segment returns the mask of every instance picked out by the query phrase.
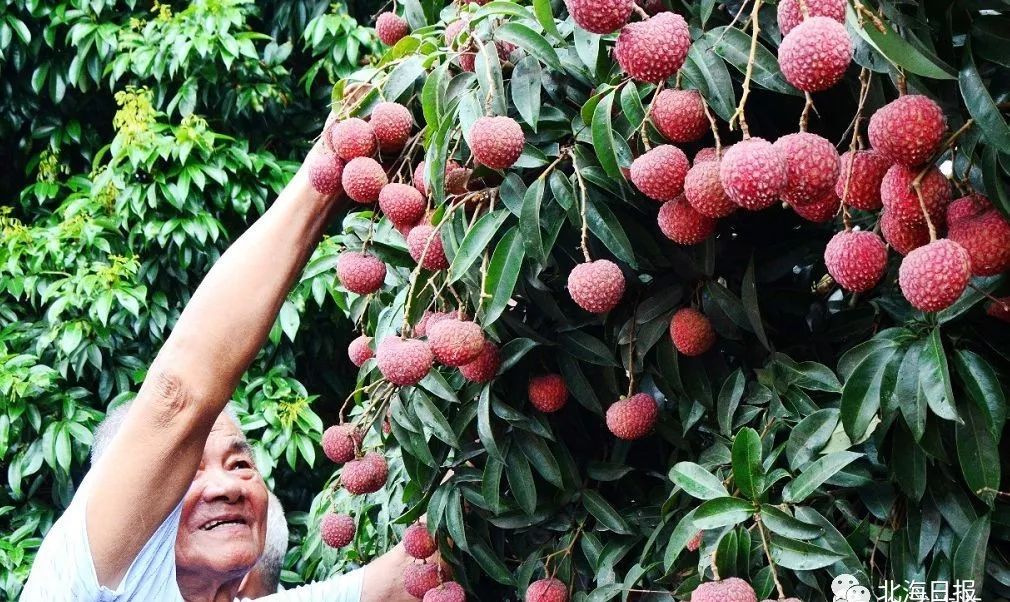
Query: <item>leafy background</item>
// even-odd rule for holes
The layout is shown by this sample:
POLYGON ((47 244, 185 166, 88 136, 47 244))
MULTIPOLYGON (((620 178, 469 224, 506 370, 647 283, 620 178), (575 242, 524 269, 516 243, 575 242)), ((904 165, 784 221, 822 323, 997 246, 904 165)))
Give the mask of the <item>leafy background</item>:
MULTIPOLYGON (((985 314, 983 291, 1007 295, 1003 276, 978 280, 955 306, 932 316, 912 311, 897 289, 895 257, 882 284, 865 296, 844 295, 823 278, 823 247, 840 224, 812 225, 781 208, 724 219, 715 237, 696 247, 678 247, 657 232, 654 203, 639 196, 621 175, 640 148, 643 119, 653 89, 625 81, 609 53, 614 40, 575 28, 560 1, 444 6, 431 0, 408 0, 401 8, 415 32, 388 50, 341 11, 318 2, 275 3, 212 2, 175 5, 14 3, 0 13, 2 151, 4 197, 0 329, 0 453, 8 477, 0 498, 2 591, 15 597, 42 535, 66 503, 85 466, 91 430, 107 407, 128 399, 195 284, 224 247, 261 213, 321 125, 331 93, 343 111, 365 114, 380 97, 408 104, 425 131, 404 161, 426 160, 451 267, 445 274, 416 273, 399 234, 369 211, 352 212, 326 238, 282 310, 268 344, 235 394, 264 470, 289 509, 294 533, 284 575, 287 584, 323 576, 381 552, 424 511, 460 581, 482 599, 512 599, 530 580, 556 573, 584 599, 680 598, 713 573, 746 577, 762 596, 775 597, 775 582, 805 600, 831 599, 830 576, 849 571, 864 582, 974 579, 983 600, 1010 595, 1007 543, 1010 521, 1003 484, 1008 329, 985 314), (468 384, 454 370, 433 371, 419 386, 393 391, 382 387, 372 362, 353 372, 343 350, 358 329, 381 340, 430 306, 455 308, 457 295, 502 349, 503 369, 491 385, 468 384), (374 428, 367 445, 384 445, 392 465, 390 487, 363 499, 332 491, 333 468, 317 458, 319 436, 351 391, 352 416, 391 414, 389 436, 374 428), (528 147, 505 179, 480 171, 490 202, 469 215, 446 198, 441 174, 448 158, 466 163, 468 126, 483 113, 512 115, 524 123, 528 147), (570 301, 564 282, 579 253, 584 220, 592 257, 615 259, 630 282, 623 304, 603 318, 586 315, 570 301), (627 369, 663 409, 656 435, 634 444, 614 442, 601 415, 628 388, 627 369), (384 291, 367 299, 346 293, 333 280, 337 252, 371 237, 371 247, 391 268, 384 291), (718 350, 697 360, 678 356, 665 333, 673 311, 692 302, 701 305, 720 335, 718 350), (465 10, 483 48, 500 39, 519 46, 507 63, 480 49, 475 74, 459 73, 441 30, 465 10), (563 373, 575 402, 548 419, 526 403, 527 379, 546 370, 563 373), (353 547, 338 554, 321 546, 313 525, 329 507, 352 511, 360 526, 353 547), (347 84, 364 80, 376 88, 352 103, 342 103, 347 84), (698 553, 684 549, 698 531, 705 533, 698 553)), ((958 2, 880 3, 848 16, 856 62, 841 85, 816 96, 809 129, 847 148, 858 103, 861 67, 871 74, 864 117, 896 96, 898 81, 941 102, 952 131, 973 120, 945 160, 958 184, 982 191, 1007 214, 1010 131, 1002 113, 1010 84, 1005 3, 958 2)), ((741 97, 751 34, 745 17, 731 26, 740 3, 674 2, 692 27, 693 44, 680 84, 703 92, 726 144, 740 137, 726 125, 741 97)), ((796 130, 804 99, 778 72, 775 5, 764 3, 747 116, 753 134, 772 139, 796 130)), ((877 216, 853 212, 853 223, 872 229, 877 216)), ((364 24, 377 7, 351 9, 364 24)))

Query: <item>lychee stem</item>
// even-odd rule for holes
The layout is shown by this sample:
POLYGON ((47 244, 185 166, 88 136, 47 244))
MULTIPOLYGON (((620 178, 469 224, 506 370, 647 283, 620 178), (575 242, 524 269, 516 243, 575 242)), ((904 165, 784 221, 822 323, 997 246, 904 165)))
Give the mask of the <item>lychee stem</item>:
POLYGON ((937 235, 936 229, 931 219, 928 211, 925 202, 921 189, 921 175, 911 182, 914 189, 923 215, 928 229, 930 242, 935 242, 937 235))
POLYGON ((877 16, 859 0, 854 0, 853 4, 859 23, 860 27, 863 27, 865 22, 863 18, 868 17, 880 33, 886 33, 887 30, 881 19, 877 16))
POLYGON ((378 380, 366 385, 358 388, 353 391, 346 397, 344 402, 342 405, 338 414, 340 424, 344 423, 346 419, 346 411, 352 399, 359 393, 363 394, 373 389, 383 382, 382 380, 378 380))
POLYGON ((746 103, 750 92, 750 84, 753 73, 753 68, 756 58, 756 50, 760 31, 759 12, 761 6, 762 0, 755 0, 751 14, 751 22, 752 34, 747 66, 745 73, 745 77, 742 86, 743 90, 739 104, 730 121, 730 129, 732 130, 735 123, 739 123, 744 139, 750 139, 749 130, 744 112, 746 103))
POLYGON ((649 20, 650 16, 644 9, 635 2, 632 6, 633 10, 638 16, 644 20, 649 20))
POLYGON ((779 600, 785 599, 785 594, 777 572, 777 568, 772 558, 768 541, 767 531, 762 521, 759 513, 755 513, 754 520, 758 528, 762 541, 762 545, 769 564, 770 571, 775 585, 779 600))
POLYGON ((410 329, 409 321, 409 317, 414 291, 419 273, 422 267, 423 259, 425 259, 430 246, 435 236, 439 234, 441 226, 446 222, 456 209, 466 201, 459 200, 449 206, 449 207, 444 213, 439 223, 435 225, 425 242, 424 246, 420 254, 420 259, 408 278, 410 282, 401 327, 401 333, 405 333, 410 329))
POLYGON ((714 139, 717 159, 721 160, 721 154, 722 146, 717 123, 709 108, 708 104, 703 99, 703 108, 706 116, 710 124, 710 126, 714 139))
POLYGON ((634 391, 635 380, 634 359, 634 352, 636 340, 637 313, 639 305, 637 298, 636 300, 630 324, 629 342, 628 347, 628 363, 627 367, 628 385, 628 391, 627 395, 630 399, 634 391))
POLYGON ((809 11, 805 0, 798 0, 798 4, 800 9, 803 21, 809 17, 809 11))
POLYGON ((812 96, 809 92, 805 92, 805 103, 801 115, 799 125, 800 132, 806 132, 808 127, 810 111, 814 108, 812 96))
POLYGON ((586 210, 587 202, 587 190, 580 171, 577 164, 577 159, 576 154, 572 153, 573 169, 575 175, 580 189, 580 199, 581 203, 580 207, 581 227, 581 248, 584 258, 587 263, 592 261, 589 253, 588 244, 588 230, 586 210))
POLYGON ((969 287, 982 295, 1005 310, 1010 310, 1010 305, 1004 300, 996 297, 969 281, 968 286, 969 287))
POLYGON ((923 179, 929 171, 934 165, 936 160, 953 145, 962 134, 972 127, 974 123, 974 119, 968 119, 960 128, 953 133, 943 142, 935 155, 917 175, 911 184, 916 193, 919 204, 927 225, 930 237, 930 242, 936 241, 936 229, 932 221, 926 208, 924 198, 921 191, 921 183, 923 179))
POLYGON ((663 88, 665 82, 660 82, 656 87, 652 98, 646 112, 646 116, 639 128, 639 133, 644 147, 646 151, 651 150, 651 145, 648 139, 647 130, 647 125, 651 120, 655 104, 659 95, 663 88))
POLYGON ((858 148, 860 125, 867 97, 869 92, 871 73, 867 68, 863 67, 860 72, 859 80, 861 85, 856 113, 851 124, 852 134, 849 145, 850 161, 847 169, 846 182, 842 198, 843 223, 846 230, 851 230, 850 216, 847 202, 856 160, 856 153, 858 148))

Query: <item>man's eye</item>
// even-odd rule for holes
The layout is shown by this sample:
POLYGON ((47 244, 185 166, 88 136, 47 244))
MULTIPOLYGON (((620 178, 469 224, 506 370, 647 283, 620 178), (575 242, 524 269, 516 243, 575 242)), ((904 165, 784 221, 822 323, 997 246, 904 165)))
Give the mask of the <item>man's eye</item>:
POLYGON ((233 464, 233 469, 249 469, 253 466, 248 461, 242 460, 236 460, 233 464))

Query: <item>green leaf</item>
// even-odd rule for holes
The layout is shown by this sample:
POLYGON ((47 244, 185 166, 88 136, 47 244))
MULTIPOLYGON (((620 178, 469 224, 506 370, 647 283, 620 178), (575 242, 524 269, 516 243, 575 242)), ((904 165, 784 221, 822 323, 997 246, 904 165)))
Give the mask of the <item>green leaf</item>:
POLYGON ((999 448, 980 409, 974 404, 965 404, 962 410, 963 422, 957 425, 955 436, 958 456, 965 481, 973 493, 988 504, 992 506, 996 492, 1000 490, 1001 474, 1001 465, 999 448))
POLYGON ((484 573, 498 582, 508 586, 514 586, 514 581, 508 567, 491 549, 482 539, 480 539, 472 543, 468 552, 476 561, 480 566, 484 573))
POLYGON ((783 499, 790 503, 799 503, 804 500, 826 481, 843 468, 863 455, 855 452, 845 451, 840 451, 827 454, 809 465, 783 489, 783 499))
POLYGON ((511 93, 513 101, 520 115, 532 128, 536 133, 539 121, 541 102, 542 70, 539 62, 533 56, 526 56, 515 65, 511 80, 511 93))
POLYGON ((623 86, 620 96, 620 102, 624 117, 630 122, 631 130, 637 130, 646 118, 646 110, 644 106, 637 86, 633 81, 629 81, 623 86))
POLYGON ((861 27, 859 21, 851 7, 848 11, 848 23, 863 39, 891 62, 903 68, 912 73, 932 79, 956 79, 953 69, 935 57, 927 56, 894 31, 890 24, 884 23, 885 32, 878 30, 875 23, 867 18, 861 27))
POLYGON ((827 567, 841 559, 846 555, 806 542, 776 535, 772 535, 770 545, 771 556, 774 562, 781 567, 798 571, 807 571, 827 567))
POLYGON ((787 441, 786 452, 789 463, 790 469, 796 470, 811 460, 828 442, 835 430, 840 416, 839 409, 829 408, 814 412, 799 422, 792 430, 787 441))
POLYGON ((762 464, 762 444, 760 436, 755 429, 746 426, 736 434, 732 449, 732 464, 734 481, 743 495, 755 500, 760 497, 764 489, 764 472, 762 464))
MULTIPOLYGON (((717 27, 707 32, 701 39, 713 46, 716 53, 741 73, 746 73, 750 56, 751 36, 735 27, 717 27)), ((753 82, 760 87, 783 94, 799 96, 803 94, 787 82, 782 74, 775 56, 763 45, 759 42, 756 49, 752 72, 753 82)))
POLYGON ((620 534, 627 534, 631 533, 630 528, 621 515, 610 503, 597 492, 592 490, 583 490, 582 495, 583 503, 589 513, 595 517, 603 526, 610 530, 620 534))
POLYGON ((739 498, 729 497, 722 497, 706 501, 696 509, 693 519, 694 525, 701 530, 714 529, 737 524, 747 519, 755 513, 755 509, 751 502, 739 498))
POLYGON ((477 421, 478 425, 478 435, 482 444, 487 450, 490 457, 496 461, 504 461, 504 457, 497 443, 494 432, 492 427, 489 394, 490 387, 486 385, 482 388, 478 401, 477 421))
POLYGON ((563 71, 564 68, 555 49, 543 36, 527 26, 516 22, 509 22, 495 29, 495 38, 510 42, 522 48, 542 62, 558 71, 563 71))
POLYGON ((513 495, 522 510, 527 514, 533 514, 537 504, 537 496, 535 484, 529 463, 523 453, 516 448, 519 446, 513 446, 509 451, 506 466, 507 479, 513 495))
POLYGON ((490 107, 486 102, 482 103, 493 115, 506 115, 508 110, 500 59, 495 45, 481 42, 479 38, 473 38, 478 46, 474 67, 481 93, 480 99, 490 99, 490 107))
POLYGON ((972 581, 980 587, 983 582, 985 571, 989 537, 990 533, 990 520, 988 515, 976 519, 958 544, 953 556, 952 569, 954 581, 972 581))
POLYGON ((897 347, 883 346, 874 350, 859 363, 844 384, 841 399, 841 419, 846 433, 853 442, 863 440, 881 405, 881 387, 886 369, 897 352, 897 347))
POLYGON ((398 99, 414 85, 418 78, 426 73, 423 64, 421 57, 416 56, 412 56, 396 66, 390 73, 383 89, 383 93, 386 99, 392 101, 398 99))
POLYGON ((537 20, 548 34, 559 40, 564 39, 557 27, 553 13, 550 0, 533 0, 533 9, 537 20))
POLYGON ((449 534, 453 539, 453 543, 465 551, 469 548, 466 528, 463 516, 462 503, 462 496, 458 489, 451 492, 448 497, 448 501, 445 512, 446 527, 449 534))
POLYGON ((491 296, 484 309, 484 317, 481 323, 486 327, 495 322, 499 318, 511 299, 517 282, 525 254, 525 245, 517 227, 512 227, 499 241, 488 265, 486 284, 486 291, 491 296))
POLYGON ((595 153, 607 175, 621 181, 623 177, 618 160, 617 145, 614 134, 612 120, 612 111, 615 92, 611 91, 602 96, 593 113, 592 122, 592 137, 595 153))
POLYGON ((961 422, 954 404, 954 398, 948 364, 941 337, 939 328, 934 328, 927 339, 924 347, 920 356, 920 384, 928 405, 934 414, 944 419, 961 422))
POLYGON ((895 426, 892 444, 891 463, 892 472, 899 485, 909 498, 918 504, 925 492, 927 474, 926 457, 924 452, 914 439, 912 432, 899 424, 895 426))
POLYGON ((519 224, 527 252, 532 257, 541 260, 545 257, 542 238, 540 214, 546 185, 545 179, 537 178, 528 188, 524 197, 519 224))
POLYGON ((962 52, 963 62, 958 77, 961 94, 968 112, 976 121, 987 140, 995 147, 1003 153, 1010 153, 1010 128, 986 86, 974 63, 970 42, 962 52))
POLYGON ((589 230, 600 239, 609 250, 622 261, 628 264, 633 269, 637 269, 638 264, 634 253, 634 249, 622 225, 606 204, 600 202, 596 195, 592 195, 586 205, 586 219, 589 230))
POLYGON ((668 572, 687 544, 698 532, 698 528, 693 524, 693 518, 696 511, 693 509, 681 518, 671 535, 664 553, 664 560, 663 562, 664 570, 668 572))
POLYGON ((741 285, 741 299, 748 319, 754 332, 758 339, 766 349, 772 350, 764 330, 763 322, 760 313, 756 288, 755 277, 755 266, 753 254, 749 261, 747 269, 743 277, 741 285))
POLYGON ((525 432, 519 432, 514 435, 517 443, 529 460, 533 468, 547 481, 559 488, 563 488, 560 466, 547 444, 542 438, 525 432))
POLYGON ((711 40, 704 36, 690 47, 682 72, 687 82, 701 93, 710 108, 718 117, 728 122, 735 111, 737 102, 731 76, 723 59, 711 50, 711 40))
POLYGON ((731 374, 722 385, 718 398, 717 405, 718 421, 721 433, 726 436, 730 436, 733 424, 733 416, 737 409, 743 394, 746 382, 742 370, 738 369, 731 374))
POLYGON ((981 412, 987 427, 994 438, 998 441, 1003 430, 1006 419, 1006 407, 1007 403, 1004 390, 993 367, 981 356, 969 350, 956 350, 954 358, 954 364, 964 389, 981 412))
POLYGON ((596 365, 617 367, 617 363, 610 348, 600 340, 582 331, 570 331, 560 335, 558 341, 562 348, 576 358, 596 365))
POLYGON ((713 560, 721 578, 737 575, 738 541, 736 530, 729 530, 724 533, 717 543, 716 550, 713 560))
POLYGON ((728 496, 729 494, 721 480, 703 467, 693 462, 679 462, 670 469, 669 476, 672 481, 689 495, 697 499, 708 500, 728 496))
POLYGON ((802 521, 771 505, 763 504, 760 510, 760 515, 763 523, 773 532, 788 538, 803 540, 808 540, 818 537, 823 533, 823 529, 815 525, 802 521))
POLYGON ((460 446, 451 426, 442 413, 427 395, 415 390, 415 394, 411 398, 411 406, 422 423, 429 428, 435 436, 449 445, 456 447, 460 446))
POLYGON ((449 270, 449 284, 453 283, 469 270, 485 250, 493 237, 510 214, 507 209, 499 209, 482 216, 467 232, 456 252, 449 270))
POLYGON ((925 397, 922 393, 919 383, 920 359, 925 342, 921 340, 911 346, 900 363, 894 394, 900 411, 916 442, 921 439, 925 431, 926 417, 925 397))

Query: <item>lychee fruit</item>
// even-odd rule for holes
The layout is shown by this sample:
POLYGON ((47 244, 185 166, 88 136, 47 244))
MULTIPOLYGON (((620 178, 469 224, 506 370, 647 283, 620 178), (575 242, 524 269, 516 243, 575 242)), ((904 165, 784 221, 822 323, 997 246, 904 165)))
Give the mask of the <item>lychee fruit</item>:
POLYGON ((663 89, 653 101, 650 114, 651 120, 661 134, 673 143, 687 143, 696 141, 702 137, 708 132, 710 125, 706 115, 704 101, 700 93, 696 90, 663 89))
POLYGON ((378 16, 375 27, 377 36, 382 42, 388 46, 392 46, 408 34, 410 30, 409 25, 406 20, 395 13, 391 12, 384 12, 378 16))
POLYGON ((470 319, 466 316, 460 317, 458 312, 454 311, 444 312, 437 312, 425 311, 415 327, 415 333, 418 337, 422 337, 426 336, 428 330, 440 321, 452 318, 465 319, 470 319))
POLYGON ((358 157, 349 161, 344 167, 342 175, 342 185, 348 197, 359 203, 371 203, 377 200, 382 189, 388 182, 387 176, 381 165, 371 157, 358 157))
POLYGON ((696 552, 700 548, 702 541, 703 531, 699 531, 690 539, 689 539, 685 546, 688 551, 692 552, 696 552))
POLYGON ((309 178, 312 187, 318 192, 325 195, 338 196, 343 194, 341 180, 344 164, 335 154, 324 147, 317 147, 310 152, 307 163, 309 178))
POLYGON ((949 228, 954 228, 964 222, 973 218, 977 217, 992 207, 990 202, 985 196, 975 193, 953 200, 948 206, 946 212, 947 224, 949 228))
POLYGON ((557 579, 552 578, 550 579, 542 579, 531 583, 528 587, 525 594, 525 602, 568 602, 569 598, 568 590, 564 583, 557 579))
POLYGON ((320 530, 321 538, 326 545, 332 548, 341 548, 349 544, 354 538, 356 527, 354 519, 347 514, 327 513, 322 519, 320 525, 320 530))
POLYGON ((454 49, 456 40, 459 35, 469 24, 469 16, 465 16, 446 25, 444 33, 444 38, 446 46, 454 49))
POLYGON ((485 338, 479 325, 471 321, 463 321, 453 317, 442 320, 434 324, 428 324, 427 333, 428 344, 436 360, 445 365, 456 367, 464 365, 476 359, 483 349, 485 338))
POLYGON ((500 363, 500 358, 497 346, 486 338, 480 355, 472 361, 459 367, 460 372, 468 381, 480 383, 488 382, 496 376, 500 363))
POLYGON ((691 207, 701 215, 715 219, 727 216, 735 211, 738 207, 727 195, 721 183, 719 174, 720 168, 719 161, 715 159, 700 162, 696 160, 695 165, 688 171, 684 183, 684 195, 691 207))
POLYGON ((720 179, 725 190, 730 199, 739 206, 752 211, 768 208, 777 202, 788 181, 786 161, 769 141, 755 137, 736 143, 725 152, 720 165, 720 179))
POLYGON ((885 209, 881 214, 881 233, 885 241, 897 252, 902 255, 906 255, 913 250, 929 243, 929 235, 928 228, 925 222, 914 224, 905 224, 895 218, 892 213, 885 209))
POLYGON ((834 193, 834 191, 828 191, 820 200, 802 205, 792 205, 793 210, 802 218, 813 223, 824 223, 832 219, 838 212, 841 206, 840 200, 834 193))
POLYGON ((720 159, 720 155, 715 147, 704 147, 696 153, 693 160, 693 164, 696 165, 705 162, 716 161, 717 163, 720 159))
POLYGON ((617 40, 613 53, 621 68, 635 80, 652 83, 663 82, 679 70, 684 62, 691 44, 690 32, 687 23, 681 15, 671 12, 662 12, 643 21, 629 23, 622 28, 617 40))
POLYGON ((330 144, 339 157, 345 161, 360 157, 369 157, 375 153, 377 142, 371 125, 360 118, 349 118, 333 125, 330 129, 330 144))
POLYGON ((433 555, 437 550, 437 543, 423 524, 415 523, 406 529, 403 536, 403 542, 404 548, 408 555, 414 558, 423 560, 433 555))
POLYGON ((418 599, 423 599, 426 593, 439 585, 441 581, 437 564, 433 563, 429 564, 410 564, 404 569, 403 578, 404 587, 407 593, 418 599))
POLYGON ((839 156, 833 144, 824 138, 812 133, 800 132, 781 137, 773 145, 785 162, 787 170, 787 183, 781 194, 781 198, 791 205, 807 204, 822 199, 827 192, 831 191, 837 182, 839 170, 839 156))
MULTIPOLYGON (((881 184, 881 197, 883 208, 901 223, 912 225, 925 223, 925 219, 917 192, 912 184, 921 169, 917 167, 910 167, 900 164, 894 164, 886 172, 881 184)), ((949 182, 939 169, 930 165, 919 185, 922 196, 922 202, 925 206, 931 221, 939 227, 944 223, 946 207, 951 199, 951 187, 949 182)))
POLYGON ((457 582, 449 581, 441 584, 427 591, 424 595, 423 602, 466 602, 465 590, 457 582))
POLYGON ((697 356, 705 353, 713 346, 716 340, 716 335, 708 318, 697 309, 686 307, 675 312, 669 326, 669 332, 675 348, 682 354, 688 356, 697 356))
POLYGON ((381 189, 378 197, 379 207, 394 225, 398 226, 415 224, 423 217, 426 207, 424 196, 415 187, 400 183, 389 183, 381 189))
POLYGON ((557 412, 566 405, 568 397, 568 391, 563 377, 558 374, 546 374, 531 378, 528 387, 528 393, 531 404, 540 411, 546 413, 557 412))
POLYGON ((446 171, 444 185, 446 194, 453 195, 459 195, 466 194, 469 190, 469 181, 473 170, 461 167, 455 167, 446 171))
POLYGON ((370 294, 381 288, 386 275, 386 265, 380 260, 370 253, 345 251, 338 256, 337 267, 337 274, 342 285, 350 292, 363 295, 370 294))
MULTIPOLYGON (((413 185, 423 196, 427 196, 426 162, 422 160, 417 166, 413 172, 412 181, 413 185)), ((463 168, 456 162, 451 160, 446 162, 445 172, 447 181, 450 172, 463 168)), ((446 187, 446 191, 449 192, 448 181, 446 187)))
POLYGON ((371 347, 372 337, 361 335, 351 341, 348 347, 348 355, 353 364, 360 368, 365 362, 374 357, 374 353, 371 347))
POLYGON ((625 287, 625 279, 619 267, 611 261, 603 259, 580 264, 574 267, 569 276, 567 285, 570 295, 575 303, 590 313, 600 314, 608 312, 619 303, 623 295, 625 287))
POLYGON ((873 148, 883 154, 892 161, 907 166, 921 165, 929 160, 939 148, 947 128, 946 119, 939 105, 929 98, 921 95, 904 95, 879 109, 871 116, 868 127, 869 140, 873 148))
POLYGON ((805 19, 800 2, 805 2, 808 17, 828 17, 839 23, 844 23, 846 14, 846 0, 782 0, 778 3, 777 18, 781 33, 784 37, 805 19))
POLYGON ((373 108, 370 119, 371 125, 380 150, 384 152, 393 152, 401 150, 409 139, 413 125, 413 118, 408 108, 396 102, 380 102, 373 108))
POLYGON ((407 237, 407 247, 412 258, 424 268, 430 270, 441 270, 449 267, 448 261, 445 255, 441 236, 435 228, 428 224, 420 224, 411 229, 407 237))
POLYGON ((826 246, 824 257, 828 272, 835 281, 846 290, 853 292, 864 292, 874 287, 885 274, 887 263, 887 250, 884 241, 874 232, 846 230, 836 233, 826 246))
POLYGON ((970 257, 972 274, 976 276, 991 276, 999 274, 1010 268, 1010 224, 995 208, 991 206, 974 217, 958 218, 955 213, 955 224, 949 226, 948 238, 962 246, 970 257))
POLYGON ((734 577, 700 584, 691 594, 690 602, 757 602, 756 594, 752 586, 742 579, 734 577))
POLYGON ((987 306, 986 311, 987 315, 1005 322, 1010 323, 1010 296, 997 298, 987 306))
POLYGON ((415 339, 404 339, 397 337, 388 337, 380 342, 376 351, 376 359, 378 367, 381 373, 388 381, 400 386, 414 385, 425 377, 431 368, 434 358, 427 344, 423 341, 415 339))
POLYGON ((635 159, 630 168, 630 178, 633 184, 644 194, 653 200, 662 201, 672 200, 683 192, 684 180, 690 165, 686 156, 678 147, 671 145, 662 145, 651 149, 635 159))
POLYGON ((322 447, 326 456, 335 463, 342 464, 353 460, 362 441, 362 434, 351 424, 340 424, 328 427, 322 436, 322 447))
POLYGON ((471 128, 469 140, 474 159, 479 163, 493 169, 505 169, 512 166, 518 159, 522 153, 525 139, 521 126, 514 119, 505 116, 485 117, 478 118, 471 128))
POLYGON ((849 151, 842 155, 840 161, 839 175, 835 187, 835 193, 849 206, 866 211, 876 211, 882 207, 880 195, 881 183, 885 174, 892 164, 883 154, 873 150, 862 150, 853 152, 849 151))
POLYGON ((936 312, 951 306, 961 295, 967 286, 971 276, 971 267, 969 254, 960 244, 948 239, 940 239, 913 250, 902 260, 899 270, 899 284, 903 294, 913 307, 925 312, 936 312))
POLYGON ((349 461, 345 465, 340 474, 341 485, 351 494, 358 495, 373 493, 382 488, 388 477, 388 466, 383 455, 373 452, 367 452, 363 458, 349 461))
POLYGON ((607 34, 615 31, 626 24, 633 9, 633 0, 565 0, 569 13, 578 26, 587 31, 598 34, 607 34))
POLYGON ((624 440, 636 440, 649 434, 653 429, 658 418, 658 407, 653 397, 645 393, 638 393, 630 397, 617 401, 608 408, 606 414, 606 423, 609 430, 617 437, 624 440))
POLYGON ((716 226, 716 220, 706 216, 695 210, 683 195, 663 204, 659 210, 657 220, 661 231, 667 238, 681 245, 692 245, 702 242, 712 235, 716 226))
POLYGON ((817 92, 825 90, 837 84, 844 76, 852 60, 853 48, 846 26, 828 17, 810 17, 798 25, 784 37, 778 51, 778 61, 783 75, 788 82, 798 89, 807 92, 817 92))

